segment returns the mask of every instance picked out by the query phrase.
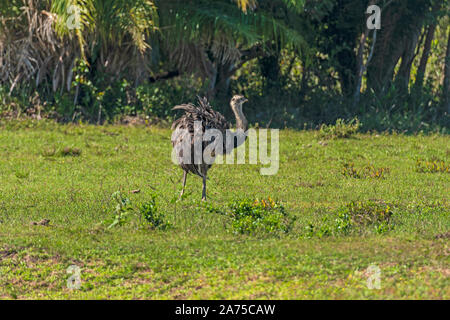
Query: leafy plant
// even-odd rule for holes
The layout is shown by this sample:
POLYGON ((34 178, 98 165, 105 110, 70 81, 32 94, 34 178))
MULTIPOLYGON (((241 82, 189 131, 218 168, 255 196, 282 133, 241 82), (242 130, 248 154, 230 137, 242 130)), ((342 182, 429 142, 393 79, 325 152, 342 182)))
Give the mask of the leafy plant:
POLYGON ((347 122, 342 119, 338 119, 334 125, 327 125, 323 124, 320 128, 318 135, 319 137, 327 139, 348 138, 357 133, 361 126, 361 124, 358 119, 359 118, 355 118, 347 122))
POLYGON ((48 147, 44 148, 41 152, 41 155, 44 157, 49 158, 47 157, 52 157, 56 155, 56 148, 54 147, 48 147))
POLYGON ((108 230, 109 229, 115 226, 121 226, 125 224, 129 215, 133 210, 130 199, 129 198, 124 196, 121 191, 115 191, 111 196, 112 200, 117 203, 116 204, 114 210, 114 217, 112 223, 108 226, 108 230))
POLYGON ((357 178, 361 178, 361 175, 360 170, 358 170, 355 168, 353 163, 345 163, 341 171, 342 174, 347 177, 357 178))
POLYGON ((293 218, 289 217, 283 205, 273 200, 269 197, 268 199, 256 200, 245 200, 232 202, 229 206, 229 211, 226 213, 232 218, 232 228, 235 233, 254 235, 259 231, 265 233, 288 233, 291 228, 293 218))
POLYGON ((446 163, 442 160, 436 159, 428 161, 427 161, 419 159, 416 162, 416 170, 417 172, 426 173, 439 173, 437 172, 446 173, 450 173, 450 165, 446 163))
POLYGON ((182 101, 193 101, 201 88, 201 84, 198 80, 191 77, 185 77, 181 79, 172 79, 164 82, 154 83, 145 83, 136 88, 136 99, 140 107, 139 112, 140 113, 146 116, 164 119, 170 118, 172 114, 171 108, 182 101))
POLYGON ((165 214, 158 210, 158 207, 156 201, 156 195, 152 195, 150 201, 140 204, 139 208, 140 216, 144 219, 146 223, 150 228, 155 229, 166 230, 172 226, 171 222, 166 220, 165 214))
POLYGON ((306 226, 306 232, 305 236, 308 238, 317 237, 321 238, 327 236, 331 236, 333 232, 333 230, 327 225, 315 226, 315 225, 311 223, 306 226))
POLYGON ((390 170, 391 169, 382 167, 378 168, 373 166, 374 165, 370 165, 364 168, 365 176, 367 177, 380 179, 378 178, 384 178, 386 174, 390 172, 390 170))
POLYGON ((384 168, 382 167, 378 168, 372 165, 369 165, 362 168, 355 168, 354 164, 352 163, 345 163, 342 168, 341 173, 346 177, 357 178, 355 179, 370 178, 380 179, 385 178, 386 174, 390 172, 390 168, 384 168))
POLYGON ((342 233, 347 234, 354 229, 361 231, 369 227, 373 227, 373 230, 377 233, 383 233, 393 228, 392 219, 393 212, 390 206, 386 204, 372 201, 364 202, 354 202, 352 201, 338 211, 335 221, 335 231, 338 233, 342 233))
POLYGON ((29 177, 30 173, 31 172, 21 170, 17 170, 15 173, 15 176, 19 179, 25 179, 29 177))

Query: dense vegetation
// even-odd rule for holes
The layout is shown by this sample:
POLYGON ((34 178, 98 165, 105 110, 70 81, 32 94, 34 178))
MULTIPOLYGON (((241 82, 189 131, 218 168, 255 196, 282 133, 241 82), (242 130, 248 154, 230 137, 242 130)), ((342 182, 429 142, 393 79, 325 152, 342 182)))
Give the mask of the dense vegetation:
POLYGON ((363 130, 432 131, 448 132, 450 120, 450 42, 448 0, 273 0, 114 0, 3 0, 0 5, 0 117, 17 118, 28 116, 38 118, 51 117, 63 122, 88 121, 94 123, 121 121, 150 121, 170 119, 173 115, 169 109, 174 105, 194 99, 196 94, 205 94, 212 100, 214 107, 229 115, 228 101, 232 93, 242 93, 251 101, 245 109, 252 124, 276 127, 315 127, 323 123, 334 123, 337 118, 350 119, 359 118, 363 130), (382 7, 381 29, 374 31, 366 28, 366 9, 371 3, 382 7))

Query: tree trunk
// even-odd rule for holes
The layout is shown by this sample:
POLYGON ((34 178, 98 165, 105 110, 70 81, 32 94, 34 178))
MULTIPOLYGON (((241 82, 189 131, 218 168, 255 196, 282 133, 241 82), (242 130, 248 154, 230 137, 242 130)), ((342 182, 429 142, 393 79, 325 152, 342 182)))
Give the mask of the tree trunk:
POLYGON ((430 5, 430 1, 416 1, 402 1, 393 3, 385 10, 383 10, 381 28, 376 45, 372 62, 368 68, 368 86, 380 94, 390 87, 394 74, 395 67, 401 57, 402 61, 397 79, 401 87, 407 88, 411 69, 411 64, 414 57, 419 35, 424 17, 430 5))
MULTIPOLYGON (((247 62, 256 58, 264 56, 263 46, 261 44, 257 44, 250 48, 245 50, 241 50, 241 60, 238 62, 222 62, 219 58, 216 62, 211 62, 208 58, 208 62, 211 76, 210 77, 210 84, 207 90, 207 97, 211 100, 215 98, 229 98, 230 90, 230 80, 233 75, 247 62)), ((230 108, 226 108, 227 110, 230 108)))
POLYGON ((217 77, 215 87, 213 93, 214 97, 220 100, 225 100, 229 98, 230 94, 230 77, 232 76, 231 71, 235 65, 233 63, 229 62, 222 63, 218 62, 217 71, 217 77))
POLYGON ((448 40, 446 53, 445 64, 444 75, 443 96, 444 106, 446 107, 447 113, 449 116, 450 114, 450 29, 448 32, 448 40))
POLYGON ((420 28, 414 28, 411 32, 407 39, 405 39, 404 44, 404 49, 401 60, 401 64, 398 72, 396 76, 396 82, 401 93, 407 93, 408 91, 411 71, 411 67, 415 57, 415 51, 419 40, 420 32, 420 28))
POLYGON ((381 29, 379 33, 379 39, 376 44, 374 56, 371 63, 368 67, 368 71, 367 76, 368 86, 378 93, 383 91, 390 86, 390 83, 393 77, 395 67, 402 54, 403 48, 396 31, 396 27, 401 17, 401 13, 397 8, 395 9, 388 8, 382 15, 382 20, 381 29))
POLYGON ((364 49, 365 43, 369 33, 369 28, 364 33, 361 38, 360 45, 358 53, 358 72, 356 89, 354 94, 353 101, 353 105, 354 107, 359 103, 362 83, 362 79, 367 69, 367 65, 369 65, 372 59, 375 45, 377 38, 377 32, 376 28, 373 32, 373 39, 369 54, 366 63, 364 63, 363 58, 364 49))
POLYGON ((358 72, 357 77, 357 82, 356 89, 354 95, 353 105, 356 106, 357 102, 358 104, 360 99, 360 94, 362 82, 362 79, 364 71, 364 60, 363 62, 364 47, 369 33, 369 29, 366 28, 365 32, 362 34, 359 46, 357 57, 358 72))
MULTIPOLYGON (((424 48, 421 58, 419 66, 415 83, 415 88, 420 92, 422 89, 428 61, 430 53, 432 41, 433 41, 437 24, 437 22, 434 22, 429 25, 425 41, 424 48)), ((436 13, 442 5, 439 1, 435 2, 432 13, 436 13)))
POLYGON ((419 66, 417 73, 417 77, 414 85, 416 89, 421 90, 423 86, 424 76, 425 76, 426 68, 428 61, 431 48, 431 44, 434 37, 435 30, 436 28, 436 24, 433 24, 429 26, 426 37, 424 47, 419 66))

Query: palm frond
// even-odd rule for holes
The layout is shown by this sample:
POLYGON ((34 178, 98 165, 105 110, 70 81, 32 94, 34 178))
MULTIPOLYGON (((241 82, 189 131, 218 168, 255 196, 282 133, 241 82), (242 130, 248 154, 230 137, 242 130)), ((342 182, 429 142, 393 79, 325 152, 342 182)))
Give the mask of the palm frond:
MULTIPOLYGON (((240 59, 240 49, 273 40, 283 46, 291 46, 306 53, 308 46, 302 35, 296 30, 292 29, 281 20, 275 18, 269 14, 261 11, 241 10, 242 6, 258 2, 242 2, 237 6, 231 1, 189 1, 183 2, 166 0, 158 4, 161 18, 161 33, 168 43, 167 47, 173 48, 170 53, 182 69, 193 71, 195 70, 208 77, 212 77, 206 54, 212 54, 215 61, 235 63, 240 59)), ((298 5, 303 1, 290 1, 298 5)))

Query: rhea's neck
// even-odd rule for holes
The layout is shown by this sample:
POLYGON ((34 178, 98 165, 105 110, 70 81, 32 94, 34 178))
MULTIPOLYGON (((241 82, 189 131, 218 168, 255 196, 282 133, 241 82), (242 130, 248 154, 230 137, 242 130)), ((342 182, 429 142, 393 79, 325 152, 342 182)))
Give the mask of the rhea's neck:
POLYGON ((245 116, 242 111, 242 107, 240 106, 235 106, 237 107, 233 107, 232 109, 235 115, 236 121, 236 129, 240 130, 247 131, 248 127, 248 122, 245 116))

